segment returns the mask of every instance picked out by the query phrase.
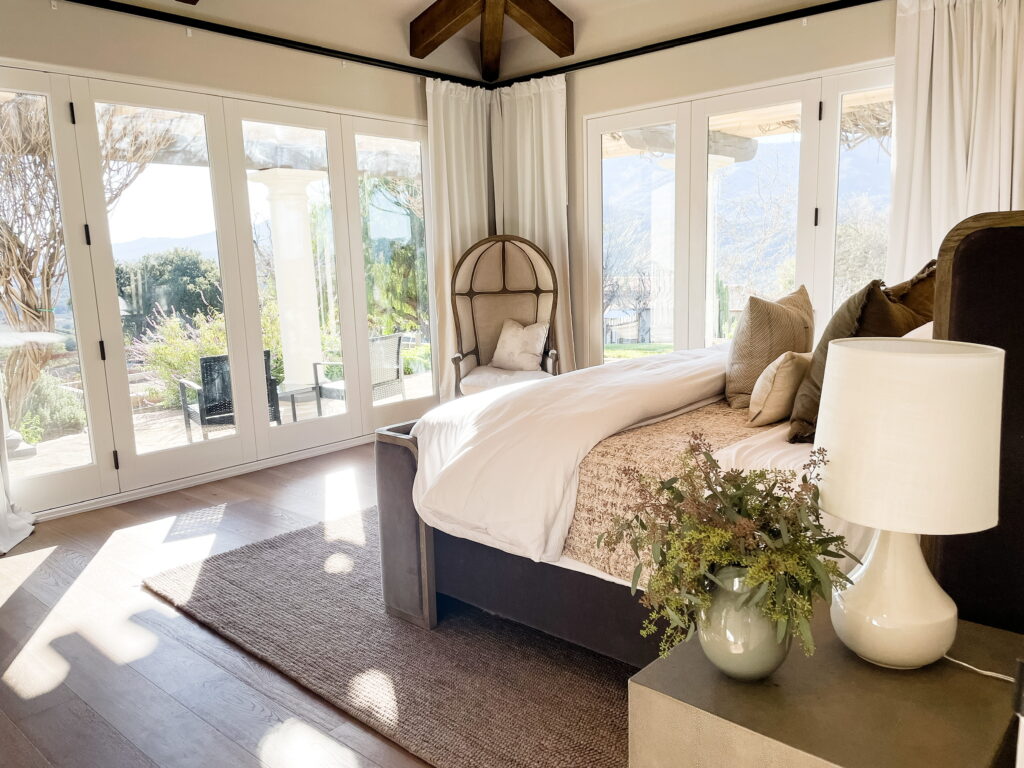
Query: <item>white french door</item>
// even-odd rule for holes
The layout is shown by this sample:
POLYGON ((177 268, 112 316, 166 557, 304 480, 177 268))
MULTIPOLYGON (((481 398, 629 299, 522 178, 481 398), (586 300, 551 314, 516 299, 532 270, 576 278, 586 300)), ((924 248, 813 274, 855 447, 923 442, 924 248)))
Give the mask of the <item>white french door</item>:
POLYGON ((385 424, 417 417, 437 402, 434 318, 427 247, 425 131, 421 126, 103 80, 0 68, 0 370, 5 374, 0 396, 12 423, 4 442, 15 504, 28 511, 43 511, 351 440, 385 424))
POLYGON ((693 102, 691 138, 691 234, 689 347, 700 347, 728 340, 749 295, 773 299, 804 284, 813 294, 816 211, 814 204, 817 182, 820 82, 816 79, 693 102))
POLYGON ((76 78, 71 83, 78 117, 79 148, 89 221, 92 229, 96 297, 105 344, 111 416, 123 491, 233 466, 255 459, 253 393, 248 380, 245 319, 240 282, 221 99, 193 93, 76 78))
POLYGON ((2 400, 9 426, 4 438, 13 499, 20 509, 31 512, 99 497, 118 491, 106 389, 84 211, 67 78, 30 71, 0 68, 0 257, 4 278, 0 286, 0 370, 3 374, 2 400))
POLYGON ((262 458, 347 439, 363 434, 362 382, 355 306, 360 304, 349 265, 347 204, 340 116, 334 114, 230 99, 225 106, 245 317, 259 320, 247 322, 248 376, 251 384, 257 455, 262 458))
POLYGON ((345 171, 348 193, 349 246, 357 325, 359 355, 363 364, 361 408, 366 431, 393 423, 415 419, 438 402, 435 347, 436 323, 432 298, 437 294, 432 283, 426 232, 430 203, 425 193, 429 171, 425 148, 426 132, 423 127, 383 120, 344 117, 345 171))

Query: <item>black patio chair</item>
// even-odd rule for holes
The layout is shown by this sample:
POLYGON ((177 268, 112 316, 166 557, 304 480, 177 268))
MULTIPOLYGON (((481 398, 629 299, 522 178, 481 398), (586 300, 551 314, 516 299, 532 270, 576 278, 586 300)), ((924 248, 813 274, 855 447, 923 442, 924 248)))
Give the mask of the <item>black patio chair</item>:
MULTIPOLYGON (((201 385, 186 379, 178 379, 179 392, 188 440, 192 443, 192 421, 201 425, 203 440, 207 439, 210 426, 234 425, 235 418, 229 359, 228 355, 200 357, 200 373, 201 385), (189 392, 195 393, 196 403, 189 403, 189 392)), ((278 392, 278 383, 271 374, 270 351, 264 349, 264 364, 268 405, 268 413, 270 420, 280 425, 281 419, 278 392)))

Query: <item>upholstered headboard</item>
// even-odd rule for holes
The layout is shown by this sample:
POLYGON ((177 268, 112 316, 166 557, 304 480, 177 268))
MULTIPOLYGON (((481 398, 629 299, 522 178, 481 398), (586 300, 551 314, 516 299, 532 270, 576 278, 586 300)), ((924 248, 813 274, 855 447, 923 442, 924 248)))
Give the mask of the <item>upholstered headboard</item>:
POLYGON ((504 320, 513 319, 523 325, 546 321, 550 327, 547 348, 553 348, 553 325, 558 293, 554 270, 548 258, 539 247, 524 238, 504 235, 485 238, 469 248, 456 265, 452 278, 451 301, 455 319, 458 350, 465 357, 476 356, 475 365, 487 365, 493 356, 504 320))
POLYGON ((994 345, 1006 350, 1000 476, 1000 519, 997 528, 974 534, 939 537, 930 540, 926 549, 938 580, 958 604, 961 618, 1024 633, 1024 399, 1024 334, 1021 317, 1021 292, 1024 287, 1024 211, 974 215, 954 227, 944 240, 939 252, 934 315, 934 338, 994 345))

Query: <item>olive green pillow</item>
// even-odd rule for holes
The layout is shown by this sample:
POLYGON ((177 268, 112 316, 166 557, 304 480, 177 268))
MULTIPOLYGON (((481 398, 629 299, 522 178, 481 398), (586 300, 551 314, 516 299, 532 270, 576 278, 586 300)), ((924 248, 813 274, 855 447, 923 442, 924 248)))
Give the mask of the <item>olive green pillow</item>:
POLYGON ((769 365, 785 352, 809 352, 813 341, 813 313, 809 295, 801 285, 797 290, 773 302, 756 297, 750 297, 746 308, 739 319, 729 351, 726 372, 726 396, 731 408, 747 408, 750 403, 750 396, 759 377, 769 365))
POLYGON ((911 279, 890 288, 885 287, 883 281, 875 280, 847 299, 838 309, 826 327, 813 355, 809 368, 795 398, 790 424, 789 442, 813 442, 829 343, 833 340, 854 337, 900 337, 932 320, 935 280, 935 261, 933 260, 911 279))

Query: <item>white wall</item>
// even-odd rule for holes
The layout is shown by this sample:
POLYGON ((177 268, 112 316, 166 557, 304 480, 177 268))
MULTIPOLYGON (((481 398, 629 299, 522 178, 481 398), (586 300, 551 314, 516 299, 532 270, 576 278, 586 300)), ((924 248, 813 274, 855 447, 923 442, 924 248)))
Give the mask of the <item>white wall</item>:
MULTIPOLYGON (((423 78, 399 72, 355 64, 197 30, 188 38, 184 27, 63 2, 53 11, 48 0, 0 0, 0 58, 41 63, 43 67, 75 67, 208 89, 216 89, 280 101, 297 102, 425 121, 426 111, 423 78)), ((276 4, 281 14, 288 14, 287 2, 276 4)))
POLYGON ((830 69, 891 58, 894 52, 895 0, 885 1, 806 18, 806 20, 773 25, 576 72, 568 75, 570 254, 574 327, 578 365, 593 364, 601 360, 588 361, 588 346, 584 333, 589 315, 586 258, 600 259, 600 253, 587 256, 585 220, 585 117, 686 98, 830 69))

